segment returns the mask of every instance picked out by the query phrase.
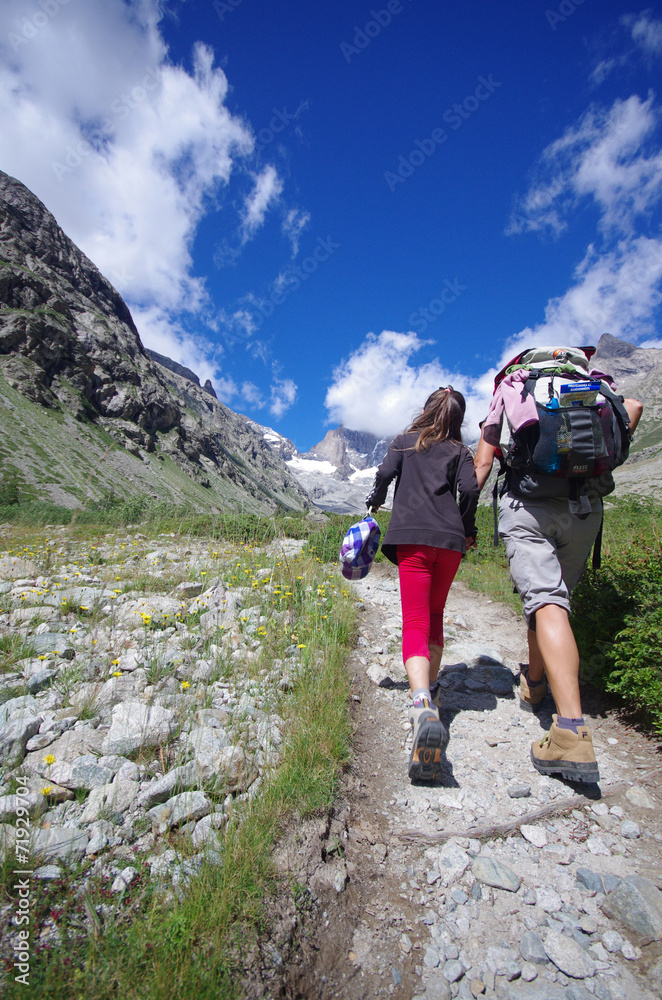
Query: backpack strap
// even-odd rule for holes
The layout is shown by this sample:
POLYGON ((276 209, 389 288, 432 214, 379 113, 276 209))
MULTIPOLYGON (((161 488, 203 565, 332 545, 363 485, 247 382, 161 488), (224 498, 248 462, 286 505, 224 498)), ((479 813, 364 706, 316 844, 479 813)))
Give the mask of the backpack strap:
POLYGON ((498 500, 506 491, 509 487, 509 470, 502 456, 498 455, 500 464, 494 484, 492 492, 492 501, 494 521, 494 526, 493 543, 494 547, 498 547, 499 543, 498 524, 498 500), (499 478, 504 474, 504 480, 499 491, 499 478))
POLYGON ((610 401, 615 412, 622 431, 626 436, 628 443, 632 440, 632 436, 630 429, 630 418, 623 401, 624 397, 619 395, 615 394, 605 382, 600 381, 600 393, 610 401))
POLYGON ((595 571, 601 567, 601 554, 604 519, 604 504, 602 504, 602 513, 600 525, 594 544, 592 559, 592 566, 595 571))
POLYGON ((592 511, 591 502, 586 494, 585 489, 587 483, 587 479, 569 479, 569 498, 568 502, 570 513, 582 520, 586 519, 592 511))

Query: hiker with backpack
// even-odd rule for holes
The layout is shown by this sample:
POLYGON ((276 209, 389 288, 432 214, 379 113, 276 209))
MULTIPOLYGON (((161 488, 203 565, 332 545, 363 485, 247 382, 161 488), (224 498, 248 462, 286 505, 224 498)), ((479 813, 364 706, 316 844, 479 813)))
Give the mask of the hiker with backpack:
POLYGON ((479 495, 472 455, 462 442, 461 431, 466 405, 462 394, 449 386, 432 393, 426 401, 422 412, 407 429, 393 440, 377 472, 372 490, 366 499, 367 508, 375 510, 385 502, 390 482, 396 480, 391 518, 382 546, 383 555, 398 566, 403 618, 402 654, 413 697, 408 719, 413 728, 413 739, 408 772, 411 780, 432 780, 440 774, 448 735, 439 718, 440 695, 437 677, 443 650, 443 614, 447 596, 463 555, 476 542, 475 514, 479 495))
MULTIPOLYGON (((600 778, 590 733, 582 714, 579 685, 579 654, 570 623, 570 593, 583 574, 592 548, 601 535, 604 497, 615 489, 611 471, 626 460, 631 436, 642 414, 642 403, 615 395, 610 377, 588 365, 595 348, 540 348, 523 351, 496 376, 494 397, 482 429, 475 460, 478 485, 482 490, 497 455, 505 478, 498 499, 498 533, 505 545, 511 576, 521 598, 528 629, 529 664, 520 675, 520 708, 535 712, 541 709, 549 686, 557 709, 549 732, 531 745, 531 762, 540 773, 593 784, 600 778)), ((493 492, 496 515, 497 483, 493 492)))

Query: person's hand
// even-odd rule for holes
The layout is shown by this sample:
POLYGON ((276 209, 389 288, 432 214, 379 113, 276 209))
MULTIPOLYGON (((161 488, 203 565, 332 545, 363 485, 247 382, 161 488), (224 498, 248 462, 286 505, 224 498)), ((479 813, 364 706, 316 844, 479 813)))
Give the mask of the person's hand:
POLYGON ((466 544, 466 548, 468 552, 471 549, 477 549, 476 537, 470 536, 465 538, 466 544))

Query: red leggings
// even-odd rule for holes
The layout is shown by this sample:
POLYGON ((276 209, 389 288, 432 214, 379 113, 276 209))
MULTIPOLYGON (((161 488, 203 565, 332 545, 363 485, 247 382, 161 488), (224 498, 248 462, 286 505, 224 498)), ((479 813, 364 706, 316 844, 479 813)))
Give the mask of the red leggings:
POLYGON ((423 545, 397 545, 397 551, 403 621, 403 659, 405 663, 412 656, 430 657, 429 644, 443 646, 443 613, 448 593, 460 563, 462 556, 460 552, 423 545))

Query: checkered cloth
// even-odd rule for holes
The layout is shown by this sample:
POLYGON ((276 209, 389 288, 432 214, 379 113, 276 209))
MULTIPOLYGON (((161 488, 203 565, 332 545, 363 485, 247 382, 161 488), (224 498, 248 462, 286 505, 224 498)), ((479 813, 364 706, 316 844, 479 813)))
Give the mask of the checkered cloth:
POLYGON ((364 519, 349 528, 343 540, 339 556, 342 574, 349 580, 358 580, 364 578, 368 573, 379 547, 381 532, 379 525, 371 515, 367 515, 364 519))

